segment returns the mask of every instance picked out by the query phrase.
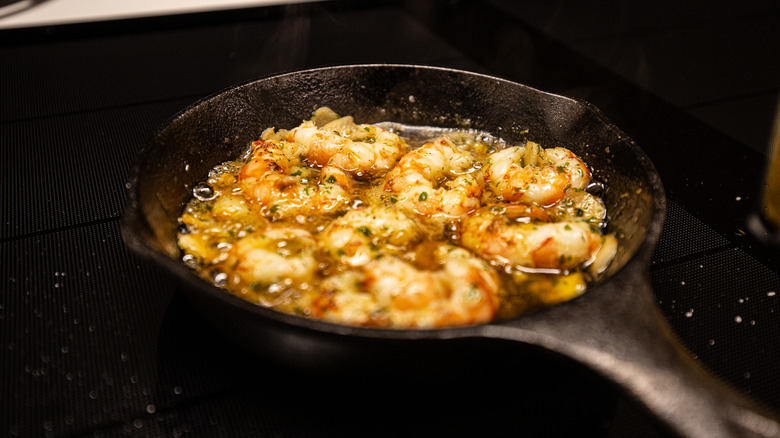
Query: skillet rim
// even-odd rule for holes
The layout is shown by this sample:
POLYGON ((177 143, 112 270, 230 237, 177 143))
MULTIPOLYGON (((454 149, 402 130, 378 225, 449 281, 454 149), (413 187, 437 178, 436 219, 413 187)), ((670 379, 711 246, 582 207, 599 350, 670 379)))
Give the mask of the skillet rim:
MULTIPOLYGON (((407 64, 370 63, 366 64, 341 64, 269 74, 224 88, 195 101, 165 120, 141 146, 127 176, 125 186, 127 198, 120 224, 122 238, 127 246, 145 260, 155 262, 163 267, 162 271, 176 278, 187 294, 198 292, 237 308, 242 312, 278 323, 316 332, 354 337, 399 340, 468 338, 484 336, 485 330, 492 326, 501 326, 514 321, 548 315, 593 295, 624 273, 637 270, 628 268, 636 265, 641 272, 649 272, 649 260, 661 234, 666 212, 666 196, 661 178, 649 157, 639 145, 608 119, 599 108, 585 100, 548 92, 517 82, 496 76, 465 70, 445 67, 407 64), (365 69, 377 69, 381 68, 439 71, 480 78, 522 88, 558 101, 569 101, 594 116, 600 124, 624 143, 644 171, 644 177, 653 193, 651 203, 653 210, 641 243, 622 265, 608 277, 600 280, 583 294, 567 301, 545 307, 511 318, 491 321, 483 324, 437 328, 411 329, 364 327, 333 323, 281 312, 254 304, 228 293, 197 276, 179 260, 170 257, 152 246, 144 232, 148 230, 149 224, 141 211, 137 191, 144 164, 157 140, 173 123, 206 104, 229 93, 233 93, 257 83, 297 75, 314 74, 321 71, 365 69)), ((640 278, 633 281, 645 281, 640 278)))

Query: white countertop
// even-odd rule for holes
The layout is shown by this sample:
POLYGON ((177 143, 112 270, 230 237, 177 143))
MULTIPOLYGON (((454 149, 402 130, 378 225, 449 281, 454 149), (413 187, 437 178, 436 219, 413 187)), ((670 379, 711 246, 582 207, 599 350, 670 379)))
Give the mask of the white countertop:
POLYGON ((300 3, 313 0, 122 0, 22 0, 0 8, 0 29, 18 28, 122 19, 233 9, 291 3, 300 3))

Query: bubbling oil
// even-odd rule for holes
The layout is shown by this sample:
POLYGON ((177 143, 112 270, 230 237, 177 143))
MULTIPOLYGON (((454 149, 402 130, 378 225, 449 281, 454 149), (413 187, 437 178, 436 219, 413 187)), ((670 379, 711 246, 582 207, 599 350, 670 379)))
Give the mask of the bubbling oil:
MULTIPOLYGON (((318 238, 329 225, 349 212, 375 206, 393 209, 398 199, 384 187, 385 175, 354 179, 349 202, 343 208, 328 213, 298 214, 280 218, 248 200, 239 183, 241 170, 252 157, 252 145, 236 159, 215 166, 204 181, 194 186, 192 196, 179 220, 179 244, 182 251, 182 261, 205 280, 233 294, 260 305, 307 317, 313 314, 312 307, 322 294, 332 294, 333 290, 323 290, 321 285, 333 283, 332 278, 344 275, 345 281, 363 282, 364 275, 349 276, 349 268, 333 258, 318 242, 318 238), (258 259, 256 267, 236 258, 236 248, 241 247, 248 238, 255 238, 258 250, 247 252, 258 259), (289 228, 301 231, 270 238, 255 235, 263 230, 289 228), (263 281, 248 281, 242 270, 258 271, 257 277, 263 281), (277 264, 280 259, 293 261, 289 273, 277 264), (262 273, 263 263, 268 263, 267 270, 276 269, 280 272, 262 273), (268 252, 259 256, 257 251, 268 252)), ((571 299, 582 294, 595 277, 587 268, 590 261, 574 269, 543 269, 522 267, 496 258, 485 258, 485 263, 497 273, 500 283, 500 300, 495 318, 508 318, 571 299)), ((400 136, 412 151, 435 138, 445 136, 459 149, 474 156, 474 164, 466 173, 479 172, 490 155, 507 147, 507 141, 483 131, 405 125, 387 122, 376 125, 400 136)), ((399 246, 392 254, 420 269, 434 271, 443 267, 431 263, 432 258, 425 255, 425 245, 444 243, 460 247, 463 223, 461 218, 434 221, 412 217, 423 237, 406 247, 399 246)), ((384 325, 372 316, 365 322, 343 321, 347 324, 368 325, 384 325)), ((604 184, 592 181, 586 190, 595 193, 603 192, 604 184)), ((490 205, 501 201, 486 190, 483 202, 490 205)), ((593 220, 591 226, 603 232, 606 222, 593 220)), ((316 178, 321 169, 311 165, 311 174, 316 178)), ((518 217, 516 221, 529 221, 528 217, 518 217)))

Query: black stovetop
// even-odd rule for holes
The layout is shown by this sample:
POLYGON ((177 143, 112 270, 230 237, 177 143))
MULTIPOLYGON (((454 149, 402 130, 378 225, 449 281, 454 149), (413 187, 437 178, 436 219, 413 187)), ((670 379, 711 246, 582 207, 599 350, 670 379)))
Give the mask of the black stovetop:
MULTIPOLYGON (((488 372, 483 387, 463 391, 473 396, 461 400, 440 397, 457 391, 458 381, 440 382, 401 392, 368 383, 335 385, 292 373, 241 351, 207 325, 180 297, 173 282, 126 251, 119 232, 127 172, 141 145, 171 116, 196 100, 238 83, 279 72, 326 65, 365 63, 396 63, 444 66, 491 74, 593 103, 648 153, 662 177, 668 198, 667 220, 650 268, 652 283, 661 310, 690 352, 716 375, 776 411, 780 411, 780 266, 773 253, 751 237, 744 222, 758 202, 766 159, 762 153, 701 121, 669 100, 639 86, 545 31, 523 21, 523 5, 503 1, 321 2, 181 16, 1 31, 0 36, 0 127, 1 175, 0 222, 0 352, 1 436, 333 436, 502 435, 555 430, 575 415, 555 411, 589 405, 602 406, 596 419, 569 430, 611 436, 665 436, 640 408, 592 376, 561 376, 560 381, 516 383, 527 376, 497 377, 488 372)), ((496 368, 511 373, 511 363, 496 368)))

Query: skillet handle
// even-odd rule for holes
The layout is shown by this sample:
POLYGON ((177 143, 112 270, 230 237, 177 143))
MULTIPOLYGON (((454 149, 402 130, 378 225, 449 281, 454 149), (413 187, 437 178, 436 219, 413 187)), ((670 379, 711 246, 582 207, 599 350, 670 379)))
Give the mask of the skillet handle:
POLYGON ((633 262, 608 282, 567 304, 511 321, 485 326, 485 336, 512 340, 540 346, 578 361, 615 383, 672 432, 680 436, 702 438, 727 437, 780 437, 780 422, 774 414, 714 377, 701 366, 678 340, 656 305, 645 265, 633 262))

